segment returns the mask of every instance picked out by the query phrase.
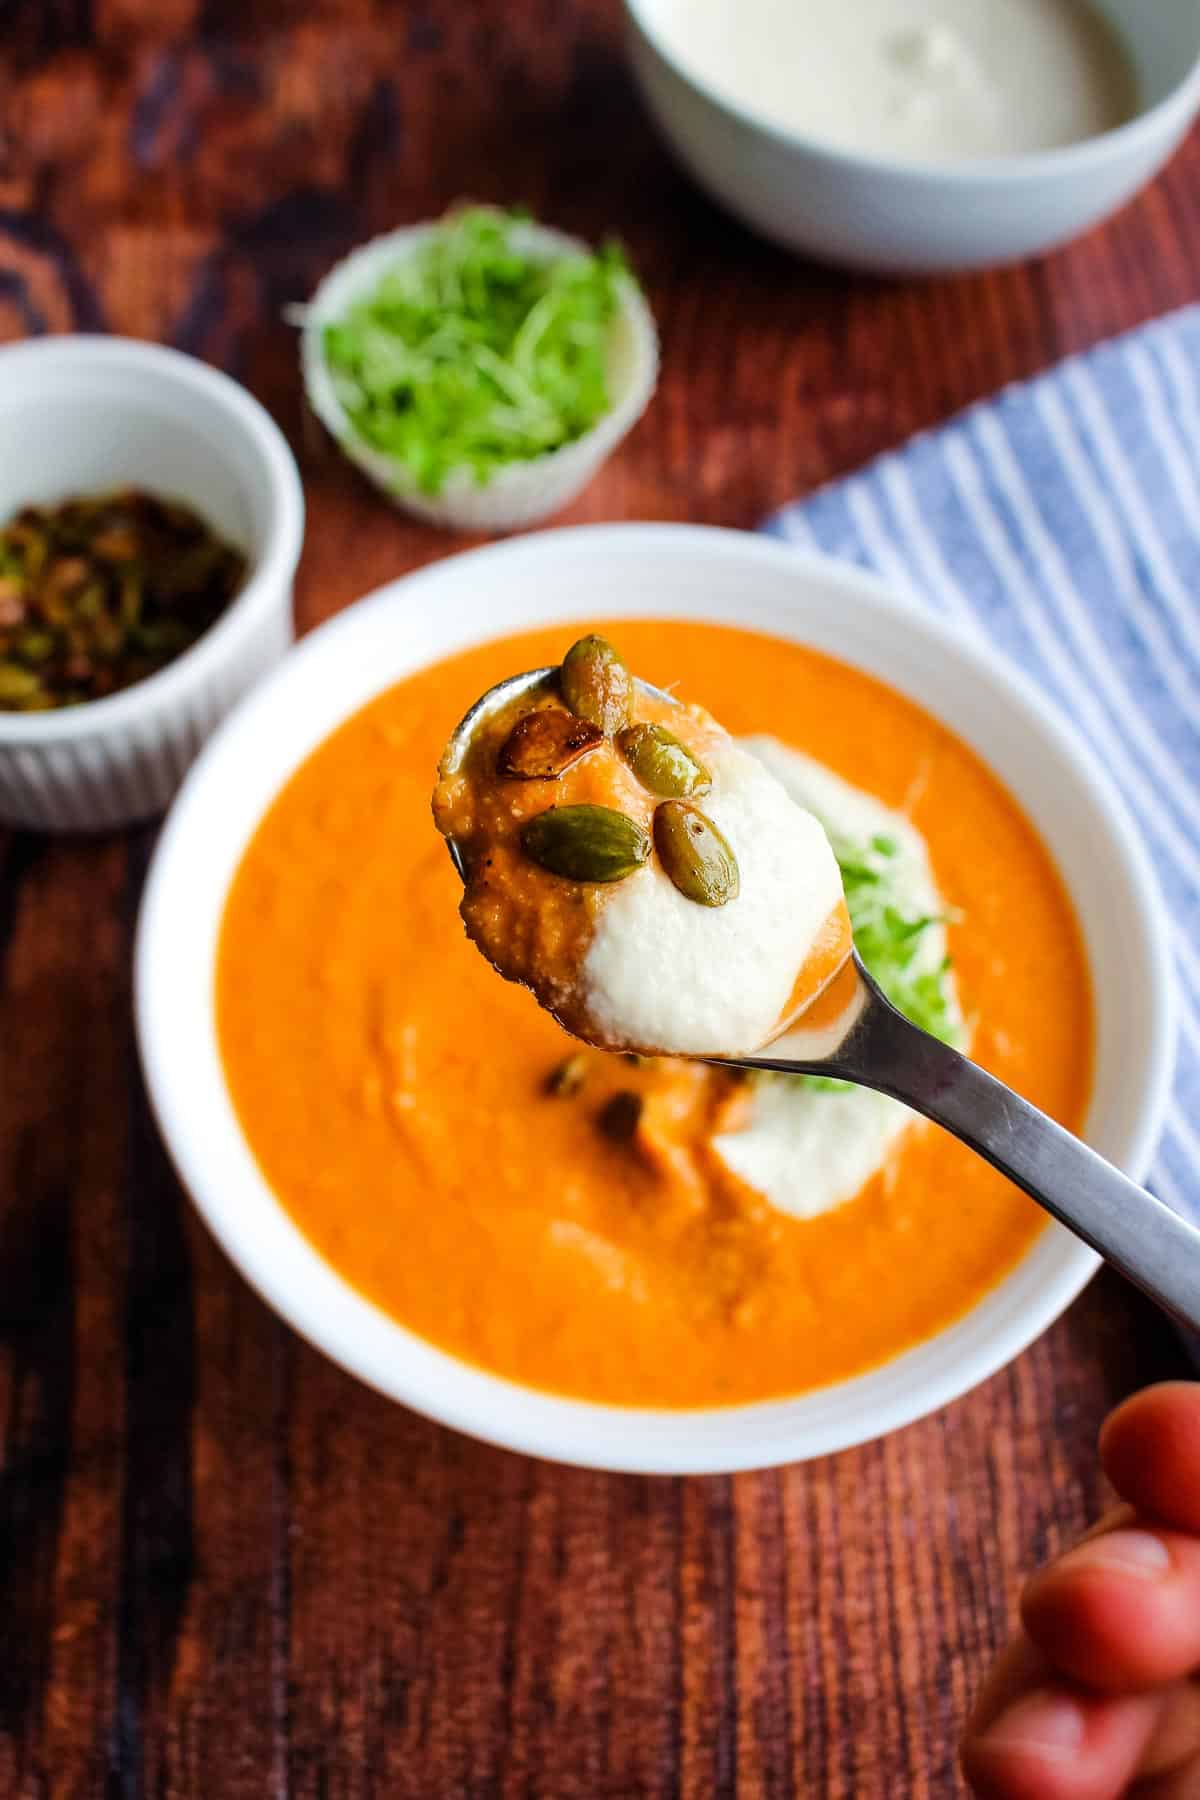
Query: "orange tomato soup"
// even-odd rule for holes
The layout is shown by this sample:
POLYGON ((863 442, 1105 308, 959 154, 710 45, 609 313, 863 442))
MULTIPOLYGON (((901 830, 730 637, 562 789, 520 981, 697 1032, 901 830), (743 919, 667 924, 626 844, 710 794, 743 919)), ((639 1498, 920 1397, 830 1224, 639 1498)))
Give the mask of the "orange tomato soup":
MULTIPOLYGON (((507 673, 556 661, 578 632, 567 626, 497 641, 437 665, 392 688, 337 730, 295 774, 258 827, 231 889, 218 952, 217 1007, 220 1043, 234 1106, 265 1176, 300 1229, 342 1275, 399 1322, 468 1361, 532 1386, 612 1403, 686 1408, 753 1401, 802 1391, 862 1372, 935 1333, 967 1310, 1021 1258, 1042 1226, 1040 1211, 980 1160, 931 1126, 906 1133, 886 1170, 847 1204, 808 1222, 784 1216, 725 1174, 706 1146, 715 1125, 727 1129, 746 1093, 695 1064, 644 1065, 577 1046, 525 991, 500 979, 466 938, 458 912, 461 889, 429 812, 437 762, 451 727, 480 693, 507 673)), ((735 629, 680 622, 585 622, 609 635, 638 674, 702 703, 733 733, 771 732, 909 815, 926 838, 939 887, 956 916, 949 938, 975 1058, 1070 1127, 1082 1124, 1090 1082, 1092 1019, 1088 969, 1072 908, 1046 851, 1009 794, 972 752, 922 710, 868 676, 807 649, 735 629)))

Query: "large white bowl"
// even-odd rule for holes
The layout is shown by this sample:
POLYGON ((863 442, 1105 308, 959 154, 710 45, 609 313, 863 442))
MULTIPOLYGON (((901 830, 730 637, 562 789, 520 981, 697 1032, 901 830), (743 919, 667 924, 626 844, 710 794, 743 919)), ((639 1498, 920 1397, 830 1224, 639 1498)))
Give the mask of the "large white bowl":
POLYGON ((1173 1048, 1169 963, 1161 902, 1141 844, 1118 798, 1069 730, 1020 676, 946 626, 911 610, 875 578, 825 558, 744 534, 700 527, 637 525, 560 530, 461 555, 389 585, 315 633, 236 712, 199 758, 169 818, 148 881, 137 940, 136 1003, 141 1049, 153 1104, 179 1172, 210 1227, 248 1279, 306 1337, 381 1392, 483 1439, 568 1462, 631 1471, 714 1473, 807 1458, 872 1438, 939 1407, 1005 1364, 1060 1313, 1097 1267, 1092 1254, 1058 1227, 1049 1228, 1004 1283, 950 1329, 869 1374, 798 1398, 681 1413, 608 1407, 535 1392, 467 1365, 401 1327, 361 1296, 309 1245, 265 1183, 237 1122, 223 1076, 214 1025, 214 957, 225 894, 249 837, 282 783, 335 726, 383 688, 437 658, 496 635, 552 621, 579 622, 620 614, 722 621, 814 645, 884 678, 943 719, 984 757, 1018 797, 1054 854, 1078 907, 1098 991, 1098 1058, 1088 1141, 1135 1176, 1143 1175, 1162 1124, 1173 1048))
POLYGON ((0 822, 51 830, 112 828, 163 810, 214 724, 293 642, 292 585, 303 536, 304 503, 298 470, 282 432, 258 401, 230 377, 188 355, 155 344, 115 337, 83 335, 39 338, 0 349, 0 525, 21 507, 132 486, 190 503, 249 559, 248 578, 221 618, 186 652, 150 678, 108 697, 76 707, 40 713, 0 712, 0 822))
POLYGON ((633 66, 647 104, 668 143, 701 185, 745 222, 786 247, 833 262, 882 273, 924 273, 1002 264, 1052 248, 1074 237, 1124 203, 1166 163, 1200 110, 1200 11, 1193 0, 1094 0, 1120 33, 1133 58, 1144 105, 1132 121, 1090 139, 1048 151, 950 164, 891 158, 842 150, 759 117, 692 73, 656 23, 657 0, 625 0, 633 66))

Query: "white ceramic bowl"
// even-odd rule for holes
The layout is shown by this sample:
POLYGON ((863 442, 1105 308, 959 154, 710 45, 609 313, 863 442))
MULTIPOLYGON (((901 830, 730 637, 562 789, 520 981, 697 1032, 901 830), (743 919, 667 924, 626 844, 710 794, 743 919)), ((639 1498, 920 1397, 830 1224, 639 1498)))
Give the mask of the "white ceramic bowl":
POLYGON ((131 485, 188 502, 250 558, 249 578, 224 615, 192 648, 156 675, 113 696, 59 712, 24 714, 0 711, 0 822, 53 830, 111 828, 162 811, 215 722, 292 642, 291 585, 303 535, 303 497, 296 465, 281 432, 260 404, 229 377, 180 352, 138 341, 96 336, 45 337, 0 349, 0 524, 22 506, 131 485))
POLYGON ((633 66, 650 111, 680 160, 710 194, 751 226, 786 247, 826 260, 881 273, 923 273, 995 265, 1026 257, 1066 242, 1123 204, 1166 163, 1200 109, 1200 13, 1193 0, 1094 0, 1116 27, 1133 58, 1144 105, 1133 121, 1088 140, 1046 152, 951 164, 900 160, 843 151, 756 116, 689 72, 656 23, 657 0, 625 0, 633 66))
POLYGON ((1015 1271, 959 1323, 872 1373, 796 1398, 725 1409, 679 1412, 604 1407, 532 1391, 464 1364, 394 1323, 347 1284, 294 1227, 258 1170, 228 1099, 213 1025, 214 954, 225 895, 248 839, 284 780, 335 726, 384 687, 437 658, 495 635, 550 621, 579 622, 620 614, 717 620, 809 643, 883 677, 938 715, 981 753, 1014 791, 1050 847, 1076 901, 1097 983, 1099 1055, 1088 1139, 1135 1176, 1143 1175, 1161 1126, 1173 1052, 1169 964, 1162 906, 1143 849, 1118 798, 1072 734, 1023 678, 857 569, 768 540, 711 528, 643 525, 556 531, 457 556, 389 585, 315 633, 236 711, 196 764, 166 824, 146 889, 137 945, 136 1006, 141 1050, 154 1106, 171 1153, 204 1218, 246 1277, 306 1337, 381 1392, 481 1438, 579 1465, 671 1473, 735 1470, 811 1457, 875 1437, 944 1404, 1005 1364, 1060 1313, 1097 1267, 1092 1254, 1058 1227, 1049 1227, 1015 1271))
MULTIPOLYGON (((363 443, 351 429, 323 353, 323 329, 377 287, 383 276, 400 261, 414 256, 440 224, 436 222, 403 228, 372 240, 333 267, 302 311, 301 359, 305 388, 312 409, 351 460, 398 505, 436 525, 463 531, 511 530, 544 519, 568 504, 588 483, 645 410, 655 387, 658 367, 657 334, 652 315, 640 290, 631 279, 622 283, 619 311, 613 325, 609 368, 611 408, 584 437, 542 456, 498 470, 482 487, 468 469, 452 471, 438 495, 425 494, 403 466, 363 443)), ((527 254, 547 259, 588 249, 581 241, 540 225, 526 223, 514 227, 514 240, 527 254)))

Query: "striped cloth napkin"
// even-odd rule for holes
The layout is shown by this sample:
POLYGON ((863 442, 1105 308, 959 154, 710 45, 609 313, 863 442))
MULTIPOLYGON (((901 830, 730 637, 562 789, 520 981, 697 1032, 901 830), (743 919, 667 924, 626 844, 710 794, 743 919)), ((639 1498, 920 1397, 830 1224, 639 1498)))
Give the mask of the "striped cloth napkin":
POLYGON ((1173 920, 1180 1006, 1179 1068, 1168 1122, 1149 1184, 1168 1204, 1200 1221, 1200 306, 1194 306, 1120 338, 971 409, 955 420, 772 516, 765 529, 786 541, 812 546, 884 573, 919 605, 957 621, 1019 663, 1074 722, 1118 786, 1146 837, 1173 920))

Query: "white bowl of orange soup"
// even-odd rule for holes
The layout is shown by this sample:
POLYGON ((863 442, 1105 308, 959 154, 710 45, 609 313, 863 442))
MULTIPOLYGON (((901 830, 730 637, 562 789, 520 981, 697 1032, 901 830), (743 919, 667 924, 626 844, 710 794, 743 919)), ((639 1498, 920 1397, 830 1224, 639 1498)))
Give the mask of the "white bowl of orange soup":
POLYGON ((457 911, 460 889, 429 812, 437 759, 449 731, 477 694, 502 675, 556 660, 582 629, 604 629, 639 673, 701 701, 738 735, 772 734, 913 819, 949 909, 948 941, 973 1053, 1136 1177, 1145 1174, 1166 1106, 1173 1046, 1169 960, 1161 900, 1137 834, 1106 778, 1033 688, 990 652, 911 608, 865 572, 753 536, 701 527, 635 525, 557 530, 454 557, 387 586, 312 635, 220 730, 189 776, 164 829, 146 891, 137 947, 136 1001, 143 1062, 164 1138, 202 1215, 245 1276, 310 1341, 384 1394, 490 1442, 580 1465, 665 1473, 741 1470, 824 1454, 878 1436, 947 1403, 1012 1359, 1062 1311, 1095 1271, 1096 1258, 969 1153, 930 1126, 904 1134, 886 1169, 852 1198, 814 1218, 792 1217, 635 1166, 617 1137, 594 1128, 615 1094, 662 1078, 594 1050, 582 1092, 550 1090, 573 1044, 524 989, 502 982, 466 940, 457 911))

